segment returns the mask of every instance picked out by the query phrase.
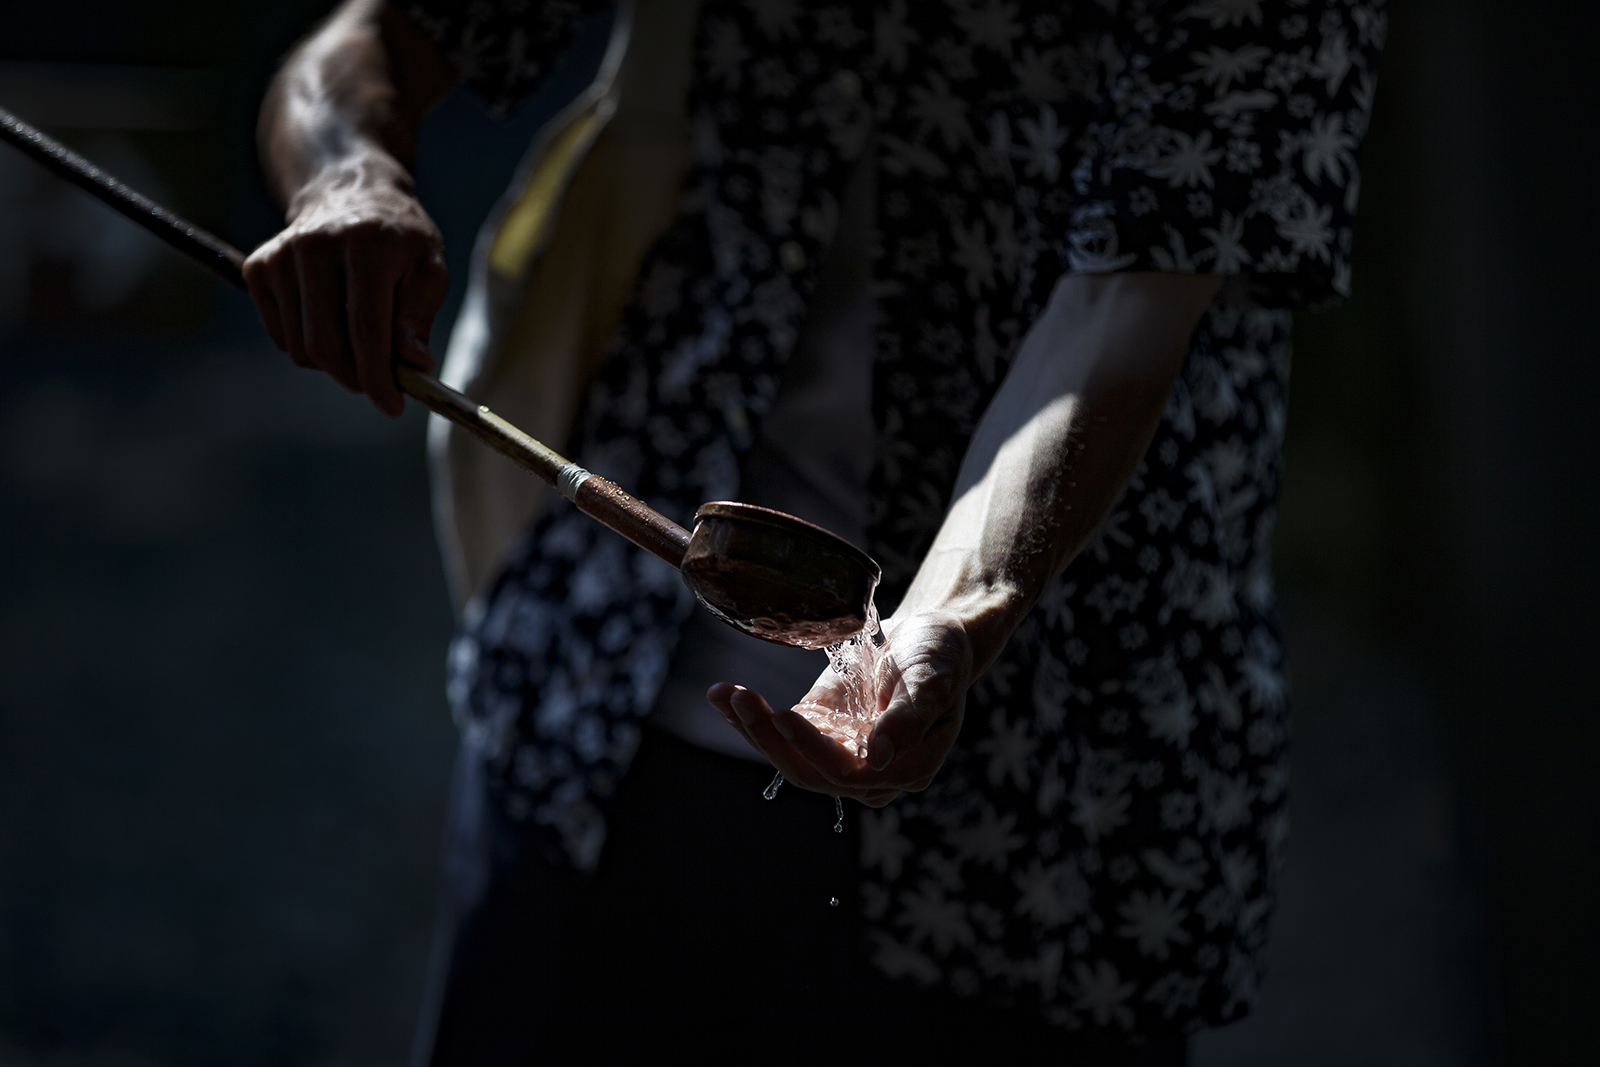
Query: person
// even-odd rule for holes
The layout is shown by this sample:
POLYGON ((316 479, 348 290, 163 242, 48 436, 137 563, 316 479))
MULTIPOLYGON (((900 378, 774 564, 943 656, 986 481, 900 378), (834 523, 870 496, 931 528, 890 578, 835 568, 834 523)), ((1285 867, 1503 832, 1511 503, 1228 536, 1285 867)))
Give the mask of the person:
MULTIPOLYGON (((943 0, 807 5, 790 0, 642 0, 617 6, 599 74, 540 136, 483 234, 443 375, 683 523, 702 500, 736 497, 800 514, 858 543, 884 565, 872 672, 844 682, 812 653, 761 644, 708 620, 669 569, 433 426, 437 519, 461 613, 448 689, 464 737, 453 790, 435 971, 418 1033, 417 1063, 591 1062, 674 1053, 798 1060, 1053 1055, 1091 1063, 1184 1063, 1188 1033, 1243 1016, 1256 1000, 1286 824, 1288 709, 1269 564, 1293 311, 1347 294, 1358 163, 1386 23, 1382 0, 943 0), (881 712, 861 751, 817 728, 818 714, 857 699, 881 712), (774 767, 788 785, 761 800, 774 767)), ((276 345, 396 414, 395 359, 431 368, 426 336, 446 285, 438 236, 408 176, 421 117, 460 80, 506 110, 539 86, 575 31, 606 5, 570 0, 350 0, 286 61, 261 113, 263 161, 289 224, 245 263, 248 286, 276 345)))

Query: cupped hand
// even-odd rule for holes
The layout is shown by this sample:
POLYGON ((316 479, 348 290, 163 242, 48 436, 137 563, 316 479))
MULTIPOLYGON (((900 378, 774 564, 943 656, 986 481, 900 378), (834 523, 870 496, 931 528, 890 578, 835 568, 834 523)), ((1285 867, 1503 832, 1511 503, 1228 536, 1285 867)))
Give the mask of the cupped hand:
POLYGON ((300 366, 326 371, 349 390, 367 394, 379 409, 393 417, 404 409, 392 367, 397 359, 431 372, 433 361, 428 342, 433 319, 448 290, 448 277, 439 230, 406 187, 393 180, 349 172, 313 183, 294 198, 289 225, 248 257, 244 266, 244 278, 271 340, 300 366))
POLYGON ((866 758, 858 757, 854 747, 819 729, 793 709, 773 709, 758 692, 728 683, 718 683, 707 692, 711 703, 789 782, 806 789, 836 796, 848 796, 874 807, 882 807, 906 791, 924 790, 938 773, 960 729, 973 668, 973 653, 964 627, 954 615, 930 611, 884 623, 887 654, 875 678, 846 682, 828 668, 801 702, 836 709, 846 705, 845 685, 856 684, 873 689, 856 696, 882 710, 868 737, 866 758))

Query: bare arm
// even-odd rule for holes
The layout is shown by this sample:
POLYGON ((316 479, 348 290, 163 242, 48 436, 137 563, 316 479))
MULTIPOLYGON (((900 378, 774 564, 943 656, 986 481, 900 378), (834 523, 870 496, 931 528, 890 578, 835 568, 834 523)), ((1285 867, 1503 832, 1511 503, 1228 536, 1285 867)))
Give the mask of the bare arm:
POLYGON ((269 185, 286 209, 287 228, 248 257, 244 276, 272 341, 302 366, 326 370, 350 390, 367 393, 381 410, 394 416, 404 407, 391 368, 397 358, 431 370, 428 334, 448 284, 439 232, 416 199, 410 171, 418 129, 425 113, 457 80, 448 61, 407 17, 378 0, 349 0, 319 30, 297 48, 279 72, 264 103, 257 136, 269 185))
POLYGON ((975 676, 987 668, 1050 580, 1060 574, 1106 517, 1148 448, 1199 319, 1219 289, 1220 277, 1171 274, 1073 275, 1062 282, 979 425, 965 455, 949 511, 897 614, 943 611, 959 616, 972 644, 975 676))
MULTIPOLYGON (((759 695, 725 684, 708 694, 725 716, 795 784, 880 805, 907 789, 923 789, 932 781, 960 729, 967 688, 994 660, 1047 584, 1065 568, 1108 513, 1147 450, 1196 326, 1220 286, 1220 277, 1165 274, 1072 275, 1059 282, 1046 311, 1028 334, 1001 388, 984 414, 964 458, 951 506, 902 603, 885 628, 893 661, 875 695, 882 710, 863 761, 790 710, 773 711, 759 695)), ((836 699, 827 673, 806 700, 825 704, 836 699)))

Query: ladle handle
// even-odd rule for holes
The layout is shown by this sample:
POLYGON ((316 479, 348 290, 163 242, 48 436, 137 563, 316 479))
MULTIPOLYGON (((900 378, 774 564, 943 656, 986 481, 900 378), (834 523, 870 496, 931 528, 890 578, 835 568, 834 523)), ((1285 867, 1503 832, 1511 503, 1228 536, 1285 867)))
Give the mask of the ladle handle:
POLYGON ((544 479, 585 513, 676 568, 681 568, 690 537, 689 532, 604 478, 590 473, 491 411, 433 377, 401 361, 395 364, 396 379, 402 390, 434 411, 477 436, 480 440, 544 479))
MULTIPOLYGON (((591 474, 440 380, 402 362, 395 363, 396 382, 404 392, 548 482, 585 513, 678 569, 682 565, 690 533, 605 479, 591 474)), ((127 186, 44 133, 0 107, 0 137, 60 177, 76 185, 241 290, 246 289, 242 271, 245 256, 226 242, 195 226, 127 186)))
POLYGON ((87 160, 4 109, 0 107, 0 137, 56 175, 88 192, 190 258, 237 286, 244 288, 242 274, 243 254, 218 238, 186 221, 122 183, 87 160))

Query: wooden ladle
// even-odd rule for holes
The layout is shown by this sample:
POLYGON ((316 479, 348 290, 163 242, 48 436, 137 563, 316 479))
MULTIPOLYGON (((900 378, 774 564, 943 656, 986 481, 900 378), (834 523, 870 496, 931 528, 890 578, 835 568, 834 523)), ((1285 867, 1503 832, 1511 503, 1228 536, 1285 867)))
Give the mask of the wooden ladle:
MULTIPOLYGON (((401 390, 548 482, 579 509, 679 570, 685 583, 715 616, 749 634, 776 643, 816 649, 850 636, 863 628, 880 569, 866 553, 826 530, 785 513, 736 502, 709 502, 697 510, 692 534, 605 479, 589 473, 435 377, 403 363, 395 363, 396 380, 401 390)), ((244 254, 116 180, 80 156, 0 108, 0 137, 66 180, 73 183, 242 290, 244 254)))

